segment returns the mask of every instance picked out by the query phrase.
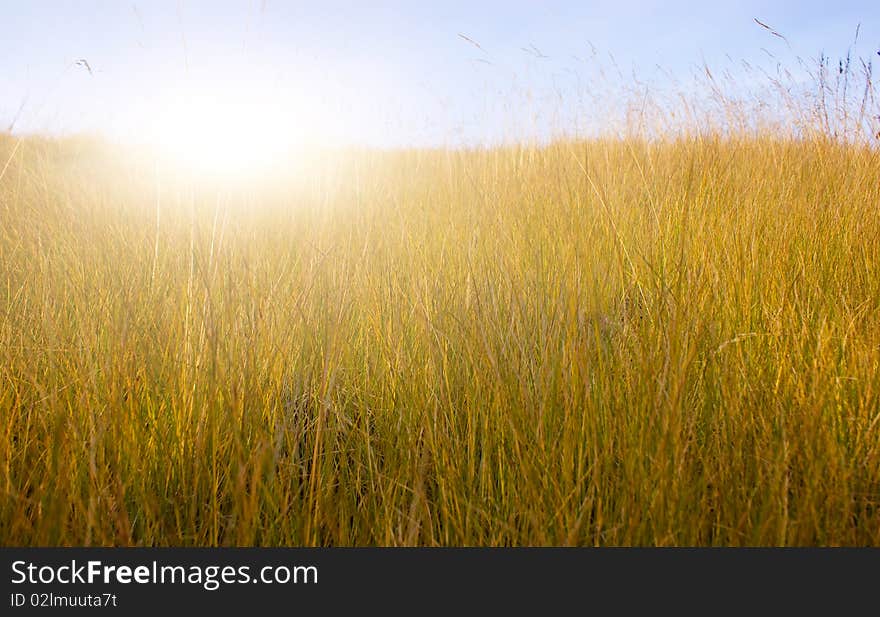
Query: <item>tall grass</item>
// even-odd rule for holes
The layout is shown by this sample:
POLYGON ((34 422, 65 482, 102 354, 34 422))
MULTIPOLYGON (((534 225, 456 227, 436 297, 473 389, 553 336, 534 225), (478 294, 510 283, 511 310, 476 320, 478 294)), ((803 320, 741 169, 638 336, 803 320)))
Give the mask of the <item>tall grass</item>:
POLYGON ((815 131, 726 130, 580 140, 468 150, 353 151, 312 158, 288 178, 246 188, 197 185, 98 143, 0 140, 0 162, 10 161, 0 183, 0 539, 3 545, 524 545, 880 545, 880 152, 863 140, 844 139, 814 122, 815 131))

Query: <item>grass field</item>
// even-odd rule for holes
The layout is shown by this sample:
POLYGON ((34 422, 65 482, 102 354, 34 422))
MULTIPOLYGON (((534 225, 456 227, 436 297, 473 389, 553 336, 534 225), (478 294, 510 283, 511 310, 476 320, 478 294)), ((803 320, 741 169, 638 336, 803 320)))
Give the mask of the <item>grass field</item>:
POLYGON ((157 181, 157 174, 89 145, 23 141, 0 185, 2 288, 0 331, 0 536, 5 544, 138 544, 235 545, 328 544, 880 544, 880 157, 876 150, 821 141, 717 138, 659 142, 612 140, 468 151, 355 152, 317 163, 295 183, 244 192, 157 181))
POLYGON ((200 182, 89 140, 0 139, 0 354, 0 545, 880 545, 880 150, 819 131, 789 137, 770 130, 582 140, 478 149, 353 150, 304 156, 294 174, 261 183, 200 182))

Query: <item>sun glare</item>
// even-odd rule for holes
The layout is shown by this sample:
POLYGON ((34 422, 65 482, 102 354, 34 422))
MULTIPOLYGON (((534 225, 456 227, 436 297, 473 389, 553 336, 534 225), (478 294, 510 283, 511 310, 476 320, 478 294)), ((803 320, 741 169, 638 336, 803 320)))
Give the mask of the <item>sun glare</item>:
POLYGON ((218 94, 189 93, 160 105, 148 138, 162 160, 182 172, 225 179, 245 179, 263 175, 276 171, 289 163, 296 149, 303 145, 304 135, 294 123, 295 111, 270 97, 249 96, 233 92, 218 94))

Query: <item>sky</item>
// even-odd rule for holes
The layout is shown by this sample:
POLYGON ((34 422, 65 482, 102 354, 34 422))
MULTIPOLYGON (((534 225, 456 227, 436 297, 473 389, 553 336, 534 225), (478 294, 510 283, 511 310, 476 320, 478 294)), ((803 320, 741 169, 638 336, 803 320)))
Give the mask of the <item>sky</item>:
POLYGON ((659 90, 673 83, 683 90, 702 64, 720 68, 744 61, 769 66, 798 57, 843 56, 852 45, 856 27, 861 24, 857 53, 880 62, 880 3, 868 1, 730 2, 661 2, 542 0, 401 2, 258 0, 140 0, 124 1, 0 0, 0 130, 59 134, 98 133, 114 138, 138 140, 157 130, 183 101, 241 101, 211 120, 243 129, 264 118, 282 118, 304 138, 375 145, 476 143, 540 133, 611 112, 616 101, 610 93, 639 81, 659 90), (754 22, 755 17, 784 35, 782 40, 754 22), (75 61, 85 58, 91 70, 75 61))

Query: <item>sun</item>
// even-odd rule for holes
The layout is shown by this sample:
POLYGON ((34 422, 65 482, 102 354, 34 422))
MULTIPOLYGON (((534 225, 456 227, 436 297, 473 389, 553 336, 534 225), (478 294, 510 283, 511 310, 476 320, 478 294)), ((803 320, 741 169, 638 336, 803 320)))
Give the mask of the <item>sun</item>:
POLYGON ((232 87, 225 91, 184 92, 157 104, 148 132, 147 139, 163 162, 183 173, 218 179, 248 179, 277 172, 285 168, 297 150, 303 146, 305 135, 296 129, 297 112, 294 106, 285 104, 277 97, 237 91, 232 87))

